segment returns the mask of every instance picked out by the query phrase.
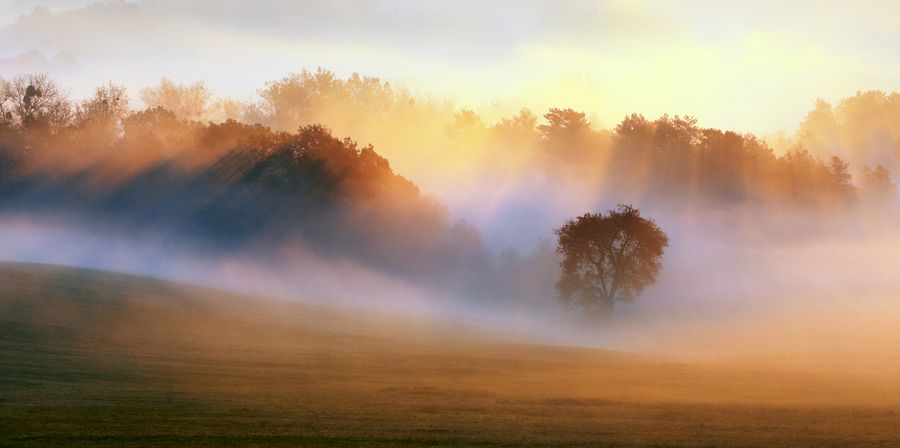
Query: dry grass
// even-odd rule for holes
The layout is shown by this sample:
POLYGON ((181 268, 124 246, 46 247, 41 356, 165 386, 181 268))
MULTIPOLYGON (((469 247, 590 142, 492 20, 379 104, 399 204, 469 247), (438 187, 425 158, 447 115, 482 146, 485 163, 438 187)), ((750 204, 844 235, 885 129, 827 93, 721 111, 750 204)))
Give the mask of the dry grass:
POLYGON ((700 365, 587 349, 524 345, 463 324, 376 315, 251 299, 134 277, 39 266, 9 265, 0 267, 0 445, 23 446, 613 446, 748 446, 789 447, 900 446, 900 379, 888 376, 775 370, 751 365, 700 365))

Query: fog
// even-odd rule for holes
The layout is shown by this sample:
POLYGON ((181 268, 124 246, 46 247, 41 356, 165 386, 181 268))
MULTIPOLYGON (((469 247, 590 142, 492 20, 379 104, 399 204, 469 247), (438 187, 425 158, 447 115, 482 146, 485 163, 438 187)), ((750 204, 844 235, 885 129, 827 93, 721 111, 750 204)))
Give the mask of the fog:
POLYGON ((209 255, 181 249, 177 241, 129 237, 123 232, 98 230, 66 219, 26 216, 5 216, 0 224, 4 240, 0 253, 3 260, 61 264, 147 275, 283 301, 293 301, 453 322, 465 322, 498 332, 519 341, 593 347, 662 355, 674 359, 739 362, 788 369, 796 368, 854 372, 895 372, 900 364, 900 351, 895 343, 900 336, 894 317, 899 311, 900 278, 895 271, 900 264, 900 234, 887 217, 842 219, 822 226, 806 220, 790 230, 777 230, 781 225, 709 212, 701 216, 656 215, 673 242, 665 257, 662 278, 633 304, 618 307, 614 319, 599 322, 580 316, 579 310, 562 306, 554 296, 543 297, 541 305, 473 302, 452 291, 440 291, 391 276, 352 260, 328 259, 315 255, 297 243, 265 258, 247 254, 209 255))
POLYGON ((790 365, 795 363, 824 364, 848 369, 890 365, 896 369, 899 353, 893 341, 897 340, 898 330, 891 319, 900 309, 897 299, 900 283, 896 273, 900 236, 887 219, 878 224, 848 220, 823 229, 796 230, 791 233, 773 236, 744 224, 721 232, 703 225, 675 228, 671 233, 673 242, 661 280, 643 300, 627 311, 632 321, 611 332, 611 336, 632 347, 645 347, 651 350, 728 359, 750 359, 790 365))
POLYGON ((86 267, 151 276, 277 300, 476 322, 525 340, 708 359, 855 367, 895 365, 897 332, 889 318, 900 310, 898 203, 892 176, 900 170, 900 94, 866 89, 895 87, 893 5, 871 3, 849 13, 832 5, 813 12, 801 2, 725 15, 718 5, 705 5, 720 21, 641 2, 492 3, 473 19, 474 3, 346 2, 277 2, 268 9, 240 1, 187 3, 158 0, 131 2, 58 1, 43 10, 27 0, 0 4, 8 20, 0 21, 0 200, 0 259, 86 267), (561 303, 553 283, 560 277, 554 230, 578 215, 610 210, 620 204, 632 204, 669 234, 661 278, 633 303, 617 304, 614 316, 599 321, 561 303), (808 40, 787 37, 795 26, 807 30, 808 40), (39 79, 41 95, 25 93, 39 79), (842 30, 836 38, 821 22, 842 30), (47 71, 55 77, 19 76, 47 71), (760 133, 787 130, 768 139, 760 133))
POLYGON ((393 309, 400 313, 449 313, 449 309, 440 309, 451 304, 430 292, 385 275, 351 260, 319 258, 298 246, 285 247, 263 260, 248 254, 220 255, 188 250, 179 241, 151 235, 131 236, 119 229, 80 222, 76 219, 44 216, 13 215, 4 217, 0 223, 0 229, 6 241, 0 249, 0 258, 10 261, 64 265, 149 276, 278 300, 291 300, 341 307, 368 309, 393 309))
POLYGON ((900 57, 900 0, 847 2, 683 0, 0 0, 0 444, 234 445, 525 446, 900 446, 900 57))

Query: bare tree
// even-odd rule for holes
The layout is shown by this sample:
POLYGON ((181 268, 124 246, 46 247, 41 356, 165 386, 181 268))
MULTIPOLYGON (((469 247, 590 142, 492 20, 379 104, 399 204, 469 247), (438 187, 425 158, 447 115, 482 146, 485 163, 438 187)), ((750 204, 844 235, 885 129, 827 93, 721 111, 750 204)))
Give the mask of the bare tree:
POLYGON ((163 77, 157 86, 141 89, 140 98, 148 108, 162 107, 175 113, 180 119, 191 120, 200 120, 206 117, 211 96, 211 92, 204 82, 197 82, 190 84, 177 84, 169 78, 163 77))
POLYGON ((110 82, 108 84, 97 87, 92 97, 81 102, 77 107, 75 113, 75 123, 78 125, 92 125, 96 124, 103 125, 118 125, 119 123, 129 111, 129 100, 126 87, 110 82))
POLYGON ((0 80, 0 107, 7 122, 14 127, 33 129, 44 129, 52 132, 68 124, 71 117, 71 104, 66 93, 46 74, 27 74, 7 80, 0 80))
POLYGON ((233 98, 225 97, 215 99, 208 108, 207 113, 207 117, 210 121, 219 123, 232 120, 240 122, 249 104, 233 98))

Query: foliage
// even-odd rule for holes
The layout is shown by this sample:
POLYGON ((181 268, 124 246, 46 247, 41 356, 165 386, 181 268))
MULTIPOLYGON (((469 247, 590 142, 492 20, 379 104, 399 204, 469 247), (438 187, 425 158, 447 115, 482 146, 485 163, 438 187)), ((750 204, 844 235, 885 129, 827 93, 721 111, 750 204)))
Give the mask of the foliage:
POLYGON ((206 114, 212 94, 204 82, 197 82, 190 84, 178 84, 168 78, 163 77, 158 85, 142 89, 140 93, 141 100, 150 108, 160 107, 172 111, 177 117, 187 120, 195 120, 202 119, 206 114))
POLYGON ((877 202, 884 202, 894 200, 897 194, 896 186, 892 179, 889 171, 883 165, 879 165, 874 168, 864 167, 861 176, 861 183, 860 190, 866 200, 877 202))
POLYGON ((562 300, 568 303, 574 303, 589 309, 599 309, 609 313, 617 302, 630 302, 658 278, 661 268, 661 258, 669 239, 653 220, 642 217, 637 209, 627 205, 620 205, 617 209, 609 211, 606 215, 588 213, 568 222, 555 231, 559 238, 557 251, 563 258, 560 265, 562 272, 557 285, 562 300))
POLYGON ((823 100, 819 100, 797 130, 795 140, 806 147, 814 154, 820 157, 836 155, 846 160, 854 167, 882 165, 889 170, 900 170, 900 92, 887 93, 880 91, 865 91, 844 99, 834 105, 823 100))
MULTIPOLYGON (((85 100, 73 104, 62 89, 47 75, 26 75, 0 81, 0 204, 64 209, 127 223, 131 228, 185 235, 217 249, 274 248, 287 241, 301 240, 323 254, 360 260, 413 278, 484 285, 492 276, 504 279, 481 291, 514 297, 546 295, 537 280, 556 276, 557 255, 544 249, 525 255, 508 252, 493 261, 474 226, 452 222, 443 206, 398 173, 406 173, 459 189, 461 178, 477 189, 499 186, 506 192, 524 181, 591 199, 608 198, 660 207, 774 207, 825 214, 850 209, 857 203, 885 205, 897 198, 891 175, 900 137, 898 95, 866 91, 833 106, 821 100, 792 139, 785 137, 786 150, 776 150, 754 135, 701 127, 694 117, 665 115, 653 120, 638 114, 628 115, 612 129, 600 129, 581 111, 554 107, 541 116, 527 109, 490 118, 476 111, 418 97, 381 79, 355 74, 343 79, 323 69, 294 73, 265 85, 256 104, 213 96, 204 83, 180 84, 166 78, 139 93, 147 108, 133 111, 125 87, 111 83, 100 86, 85 100), (352 135, 355 140, 334 137, 352 135)), ((604 303, 631 299, 640 289, 619 287, 604 303)))
POLYGON ((106 85, 96 88, 93 96, 84 100, 76 106, 74 113, 74 129, 87 134, 88 138, 94 143, 107 145, 112 144, 121 132, 122 121, 130 112, 129 98, 125 87, 110 82, 106 85))

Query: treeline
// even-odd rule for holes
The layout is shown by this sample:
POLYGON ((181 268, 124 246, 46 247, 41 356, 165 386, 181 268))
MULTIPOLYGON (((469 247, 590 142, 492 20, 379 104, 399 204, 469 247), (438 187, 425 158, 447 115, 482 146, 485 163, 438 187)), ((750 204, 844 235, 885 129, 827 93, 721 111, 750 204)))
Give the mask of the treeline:
MULTIPOLYGON (((884 164, 863 165, 855 174, 848 162, 838 156, 823 151, 811 152, 799 140, 779 155, 765 141, 753 135, 700 127, 695 118, 665 115, 653 121, 637 114, 629 115, 610 131, 593 129, 584 113, 568 109, 550 109, 541 124, 528 110, 489 127, 480 124, 475 116, 458 115, 452 130, 486 152, 502 148, 518 148, 520 157, 524 154, 528 160, 517 162, 536 175, 551 175, 565 182, 575 183, 595 192, 597 197, 628 198, 632 202, 666 204, 672 206, 697 205, 706 207, 719 205, 796 206, 825 210, 852 206, 860 201, 883 201, 895 198, 896 190, 889 171, 884 164)), ((897 151, 897 142, 892 142, 889 151, 897 151)))
POLYGON ((155 109, 128 116, 123 137, 109 147, 110 151, 131 152, 150 147, 164 151, 184 145, 206 153, 203 162, 175 150, 169 159, 148 164, 117 158, 76 171, 54 166, 45 169, 36 167, 6 172, 0 186, 0 209, 10 212, 27 212, 78 217, 100 226, 127 229, 128 235, 163 235, 165 240, 208 253, 240 253, 275 257, 291 255, 290 250, 306 250, 331 259, 348 259, 403 278, 449 287, 477 284, 475 277, 486 271, 489 259, 476 230, 462 222, 451 223, 442 205, 422 195, 414 184, 392 172, 389 163, 370 147, 360 147, 354 141, 337 139, 323 126, 306 126, 292 134, 273 133, 266 128, 232 122, 204 125, 179 121, 168 111, 155 109), (145 166, 136 170, 130 163, 145 166))
MULTIPOLYGON (((260 101, 251 103, 215 97, 203 83, 181 85, 164 78, 159 84, 139 91, 146 106, 172 111, 177 119, 202 122, 231 120, 264 126, 278 132, 294 132, 301 126, 324 123, 337 135, 350 135, 359 141, 374 144, 401 172, 447 185, 470 179, 528 175, 551 177, 553 182, 570 183, 595 196, 625 198, 635 202, 657 201, 664 203, 803 205, 818 208, 843 207, 861 200, 882 201, 896 196, 892 175, 900 162, 900 93, 862 92, 834 106, 820 100, 794 135, 769 138, 777 150, 757 136, 701 127, 693 117, 665 116, 651 121, 640 115, 629 115, 612 130, 596 129, 583 113, 569 109, 552 109, 540 118, 527 109, 489 124, 472 110, 458 109, 449 103, 423 99, 376 78, 354 75, 344 80, 321 68, 316 72, 303 71, 269 83, 259 91, 260 101)), ((6 115, 2 127, 45 127, 52 132, 66 129, 104 126, 113 132, 115 119, 125 115, 129 105, 123 88, 111 85, 98 89, 95 98, 73 105, 47 77, 28 76, 0 82, 0 106, 6 115), (27 86, 33 85, 40 96, 28 96, 27 86)))
POLYGON ((178 84, 166 79, 139 92, 145 109, 135 110, 124 87, 111 83, 97 88, 90 98, 74 102, 49 76, 32 74, 0 81, 0 210, 74 213, 100 222, 127 224, 128 231, 164 232, 210 250, 276 252, 295 243, 325 256, 349 258, 405 278, 497 296, 515 297, 552 295, 557 259, 550 245, 542 243, 531 255, 510 251, 492 257, 474 228, 462 222, 453 223, 444 207, 394 170, 400 162, 401 172, 431 180, 460 183, 530 176, 575 188, 601 200, 679 207, 733 205, 802 207, 824 213, 866 202, 889 202, 896 194, 891 172, 898 147, 897 94, 865 93, 846 100, 834 108, 819 103, 794 137, 781 136, 778 152, 756 136, 700 127, 694 117, 664 116, 654 120, 631 114, 611 130, 596 129, 581 111, 553 108, 540 118, 528 109, 488 124, 479 114, 442 102, 421 99, 376 78, 355 75, 345 80, 323 70, 297 73, 265 85, 256 104, 215 97, 203 83, 178 84), (348 134, 359 140, 335 138, 348 134))
POLYGON ((528 110, 497 119, 491 124, 472 110, 460 109, 448 103, 420 98, 379 79, 354 75, 344 80, 321 68, 315 72, 303 71, 272 82, 259 91, 259 103, 242 103, 231 100, 209 100, 210 94, 202 84, 179 86, 167 80, 141 92, 144 103, 181 111, 182 118, 232 118, 290 132, 299 125, 326 123, 339 135, 351 135, 362 141, 374 143, 405 172, 428 171, 428 178, 443 179, 451 185, 461 178, 494 178, 499 174, 552 176, 556 181, 571 182, 600 196, 628 197, 635 201, 659 200, 711 204, 747 203, 823 207, 845 206, 858 201, 881 201, 896 196, 891 174, 900 167, 900 93, 864 92, 843 100, 835 106, 820 100, 794 134, 770 138, 700 127, 694 117, 664 116, 651 121, 640 115, 630 115, 611 130, 599 129, 587 121, 585 114, 569 109, 552 109, 541 117, 528 110))

